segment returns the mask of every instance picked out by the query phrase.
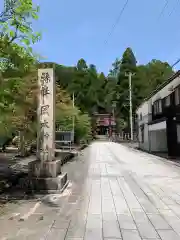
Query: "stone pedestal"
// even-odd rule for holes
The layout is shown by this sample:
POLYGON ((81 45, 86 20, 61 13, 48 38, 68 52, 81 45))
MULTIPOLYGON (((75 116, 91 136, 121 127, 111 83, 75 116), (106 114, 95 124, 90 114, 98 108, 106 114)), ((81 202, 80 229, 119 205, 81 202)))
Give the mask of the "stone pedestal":
POLYGON ((31 185, 31 188, 35 191, 42 193, 57 193, 62 191, 66 185, 67 183, 67 173, 61 173, 61 161, 59 160, 48 162, 41 162, 40 160, 36 160, 34 161, 29 163, 28 167, 29 169, 29 177, 31 185))

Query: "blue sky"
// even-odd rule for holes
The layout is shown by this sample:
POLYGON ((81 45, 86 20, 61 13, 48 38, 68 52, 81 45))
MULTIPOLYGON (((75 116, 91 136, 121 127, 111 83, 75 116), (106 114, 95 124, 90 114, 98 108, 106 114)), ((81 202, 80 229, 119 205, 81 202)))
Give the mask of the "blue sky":
POLYGON ((180 30, 179 26, 180 16, 179 17, 180 3, 178 0, 169 0, 169 3, 162 16, 158 21, 158 17, 166 1, 167 0, 130 0, 117 26, 109 39, 106 45, 105 42, 112 26, 116 20, 120 12, 122 7, 126 0, 93 0, 89 1, 85 0, 34 0, 39 2, 41 9, 39 21, 34 24, 35 29, 42 31, 42 40, 33 47, 38 53, 45 57, 47 61, 52 61, 66 65, 75 65, 80 58, 84 58, 89 65, 91 63, 96 65, 98 70, 107 73, 116 57, 121 57, 123 52, 127 47, 131 47, 137 59, 138 63, 143 64, 154 58, 173 63, 180 57, 180 30), (174 8, 174 11, 170 14, 174 8))

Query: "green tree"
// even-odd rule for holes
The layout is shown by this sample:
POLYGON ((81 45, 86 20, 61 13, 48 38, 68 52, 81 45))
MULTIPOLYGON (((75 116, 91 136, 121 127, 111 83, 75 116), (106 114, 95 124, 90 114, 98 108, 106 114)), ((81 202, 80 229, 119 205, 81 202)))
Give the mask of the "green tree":
POLYGON ((35 136, 36 128, 37 96, 38 91, 37 84, 37 70, 31 70, 33 71, 23 78, 16 78, 4 79, 1 83, 1 88, 4 93, 0 98, 1 107, 0 108, 0 130, 1 136, 6 135, 11 135, 12 132, 20 132, 19 152, 23 157, 26 153, 26 143, 30 143, 35 136))
POLYGON ((87 88, 87 68, 88 68, 85 61, 86 60, 80 59, 78 62, 74 72, 74 75, 72 79, 71 84, 70 83, 67 89, 68 91, 71 95, 74 94, 75 96, 75 104, 79 107, 81 111, 86 111, 86 107, 87 103, 85 97, 87 93, 88 89, 87 88))
POLYGON ((104 90, 103 98, 104 106, 106 110, 106 112, 111 112, 112 108, 112 103, 117 100, 117 80, 113 78, 109 77, 108 77, 106 81, 105 87, 104 90))
MULTIPOLYGON (((116 95, 115 97, 117 102, 117 106, 118 112, 117 110, 117 115, 121 115, 121 119, 122 117, 126 123, 129 117, 129 83, 128 78, 126 74, 129 72, 134 73, 136 73, 137 70, 136 63, 137 62, 133 52, 131 48, 127 48, 123 54, 119 67, 119 72, 117 82, 117 86, 116 95)), ((133 97, 135 101, 137 97, 136 94, 137 93, 133 90, 136 88, 136 81, 133 77, 132 87, 133 97)), ((136 104, 133 100, 133 106, 134 108, 136 104)))
POLYGON ((144 99, 146 97, 161 84, 165 81, 174 73, 172 67, 166 62, 161 62, 163 61, 153 59, 153 60, 146 65, 142 65, 137 67, 137 78, 139 82, 139 85, 141 85, 141 93, 144 99))
POLYGON ((112 65, 112 70, 111 68, 108 75, 109 77, 113 77, 117 78, 119 73, 119 67, 121 62, 117 57, 115 61, 112 65))
POLYGON ((77 107, 73 107, 73 104, 71 99, 67 92, 60 87, 61 86, 57 84, 56 87, 56 121, 58 125, 59 130, 64 131, 72 131, 73 129, 73 117, 76 118, 74 117, 78 114, 78 110, 77 107))
POLYGON ((76 115, 75 124, 75 139, 77 143, 81 143, 79 142, 81 141, 85 143, 87 143, 92 139, 91 126, 91 120, 88 114, 86 113, 78 113, 80 114, 76 115))
POLYGON ((109 91, 108 86, 106 89, 107 83, 107 79, 103 72, 102 72, 98 75, 97 84, 98 84, 96 92, 97 96, 97 109, 95 110, 98 110, 98 107, 104 108, 105 110, 106 106, 106 91, 109 91))
POLYGON ((0 71, 4 73, 1 74, 0 83, 0 129, 1 133, 8 134, 12 131, 16 130, 21 132, 23 137, 27 134, 31 133, 34 121, 30 114, 36 113, 36 107, 35 102, 36 96, 32 95, 33 91, 32 91, 34 77, 30 76, 34 71, 32 68, 36 62, 37 59, 32 50, 32 44, 33 44, 40 39, 40 34, 33 31, 32 24, 33 21, 38 19, 38 15, 39 7, 33 5, 32 0, 6 0, 4 4, 4 10, 0 15, 0 71))
POLYGON ((123 54, 119 67, 119 71, 120 75, 122 73, 131 71, 132 72, 136 72, 136 64, 137 62, 133 52, 131 48, 127 48, 123 54))
POLYGON ((68 89, 68 85, 69 87, 72 83, 72 81, 74 78, 76 67, 74 66, 75 67, 62 66, 64 65, 55 64, 55 74, 57 83, 63 88, 66 89, 68 89))
MULTIPOLYGON (((87 113, 90 117, 94 111, 98 112, 100 109, 104 109, 104 112, 112 112, 112 105, 113 101, 117 101, 117 105, 115 113, 118 120, 118 126, 121 128, 126 128, 129 121, 129 84, 128 77, 124 74, 130 71, 135 74, 132 78, 132 91, 133 113, 134 113, 137 107, 149 93, 153 91, 156 87, 168 78, 173 72, 168 63, 165 63, 158 60, 153 60, 149 63, 145 65, 137 65, 135 57, 131 48, 127 48, 123 54, 122 59, 116 59, 112 66, 111 73, 107 77, 102 73, 98 73, 95 65, 92 64, 88 66, 84 59, 79 60, 76 66, 72 67, 65 66, 56 64, 56 79, 61 88, 66 90, 69 95, 75 94, 75 103, 80 112, 85 114, 87 113)), ((71 116, 71 108, 67 112, 67 122, 73 123, 69 120, 69 113, 71 116)), ((94 126, 93 120, 91 125, 94 126)), ((59 115, 62 115, 61 110, 59 115)))
POLYGON ((71 99, 65 90, 62 90, 57 84, 56 89, 56 121, 58 124, 60 130, 65 131, 72 131, 73 129, 73 117, 74 119, 75 140, 78 144, 82 139, 85 143, 91 139, 91 122, 89 117, 88 114, 82 114, 80 110, 75 106, 74 107, 71 99))
POLYGON ((76 68, 74 72, 74 76, 72 80, 67 89, 71 94, 71 96, 74 92, 75 96, 75 102, 82 112, 88 112, 89 114, 93 114, 92 113, 96 107, 98 100, 98 89, 99 89, 101 85, 98 78, 98 74, 95 66, 91 65, 88 67, 85 61, 86 60, 80 59, 77 64, 76 68))
POLYGON ((87 85, 86 87, 87 91, 87 95, 85 97, 87 104, 88 111, 91 116, 96 109, 97 109, 98 101, 98 93, 101 84, 99 79, 98 76, 97 70, 95 66, 91 64, 88 69, 87 72, 87 85))
POLYGON ((40 32, 34 32, 32 25, 33 20, 37 20, 38 18, 39 7, 33 4, 32 0, 17 0, 15 1, 5 0, 5 7, 4 11, 0 15, 0 70, 3 71, 8 68, 23 68, 27 69, 29 65, 32 65, 36 59, 37 56, 34 55, 32 51, 32 45, 40 39, 40 32))

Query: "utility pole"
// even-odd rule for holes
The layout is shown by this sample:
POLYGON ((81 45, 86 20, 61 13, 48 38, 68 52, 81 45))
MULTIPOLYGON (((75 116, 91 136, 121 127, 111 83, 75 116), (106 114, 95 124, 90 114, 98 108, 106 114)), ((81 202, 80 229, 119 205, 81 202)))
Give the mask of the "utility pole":
MULTIPOLYGON (((114 124, 116 124, 115 117, 115 111, 116 105, 116 101, 113 101, 112 104, 112 113, 114 124)), ((113 125, 113 133, 115 133, 115 125, 113 125)))
POLYGON ((74 91, 73 93, 73 102, 72 100, 73 104, 73 117, 72 121, 73 129, 73 143, 74 141, 74 135, 75 121, 74 112, 75 102, 74 91))
POLYGON ((111 122, 111 111, 109 111, 109 140, 111 137, 111 127, 112 129, 111 122))
POLYGON ((132 76, 135 75, 131 72, 127 72, 129 73, 125 73, 125 76, 127 76, 129 80, 129 110, 130 126, 130 135, 132 142, 133 140, 133 123, 132 108, 132 76))

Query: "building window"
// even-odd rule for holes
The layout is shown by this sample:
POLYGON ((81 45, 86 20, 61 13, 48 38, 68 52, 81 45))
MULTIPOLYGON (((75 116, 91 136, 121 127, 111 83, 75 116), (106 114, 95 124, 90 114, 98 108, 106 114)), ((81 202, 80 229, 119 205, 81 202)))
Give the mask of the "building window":
POLYGON ((162 101, 160 100, 159 99, 158 104, 159 113, 162 113, 162 101))
POLYGON ((180 124, 177 124, 177 143, 180 143, 180 124))
POLYGON ((139 116, 140 120, 142 120, 142 114, 141 112, 139 116))
POLYGON ((144 126, 141 126, 141 143, 144 143, 144 126))
POLYGON ((179 105, 180 103, 180 88, 176 88, 175 91, 175 105, 179 105))
POLYGON ((162 101, 161 100, 157 100, 154 104, 154 113, 155 115, 159 113, 162 113, 162 101))
POLYGON ((158 104, 154 103, 154 113, 156 116, 157 112, 157 105, 158 104))
POLYGON ((170 99, 170 95, 166 97, 165 100, 165 106, 170 106, 170 101, 171 103, 170 99))

